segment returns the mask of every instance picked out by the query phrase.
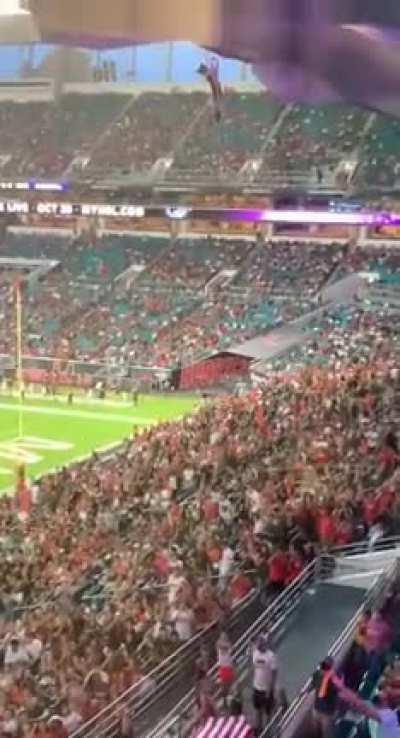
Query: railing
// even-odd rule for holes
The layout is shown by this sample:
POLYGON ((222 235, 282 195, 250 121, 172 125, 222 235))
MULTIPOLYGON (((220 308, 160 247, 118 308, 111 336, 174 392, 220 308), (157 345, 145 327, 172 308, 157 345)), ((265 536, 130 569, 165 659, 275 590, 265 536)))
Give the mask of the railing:
MULTIPOLYGON (((329 655, 339 664, 344 658, 353 639, 360 618, 367 607, 376 607, 380 603, 400 574, 400 562, 397 558, 388 569, 380 575, 379 579, 373 584, 361 606, 350 620, 329 651, 329 655)), ((304 719, 311 705, 312 697, 309 690, 311 685, 311 676, 305 684, 297 697, 291 704, 286 712, 275 715, 265 728, 260 738, 279 738, 283 736, 290 738, 297 730, 304 719)))
MULTIPOLYGON (((87 722, 78 730, 73 733, 73 738, 111 738, 116 735, 119 724, 119 716, 121 708, 127 708, 135 716, 135 724, 148 716, 150 710, 160 708, 173 688, 183 684, 185 689, 193 674, 193 667, 201 646, 205 645, 211 647, 214 643, 218 634, 218 624, 214 622, 194 636, 191 640, 183 644, 165 660, 100 712, 92 719, 87 722)), ((237 606, 233 612, 228 627, 233 628, 245 617, 254 617, 261 607, 260 600, 260 591, 252 590, 237 606)))
MULTIPOLYGON (((156 378, 164 378, 168 371, 160 367, 135 365, 128 362, 122 365, 113 363, 107 360, 99 361, 68 360, 57 357, 51 357, 28 355, 22 356, 24 372, 33 369, 40 369, 49 372, 58 372, 61 365, 63 371, 68 377, 71 385, 78 375, 84 375, 90 377, 96 376, 99 372, 113 371, 116 376, 153 376, 156 378)), ((7 367, 14 368, 15 362, 14 357, 8 354, 0 354, 0 360, 7 363, 7 367)))
MULTIPOLYGON (((306 590, 314 583, 318 572, 318 560, 311 563, 293 583, 280 595, 270 605, 252 624, 233 646, 233 657, 236 667, 239 671, 246 663, 249 657, 249 646, 258 634, 268 632, 272 635, 276 634, 283 622, 293 611, 297 606, 306 590)), ((193 687, 187 693, 158 724, 155 728, 146 734, 148 738, 165 738, 172 735, 181 738, 186 734, 191 713, 195 704, 195 691, 193 687)), ((208 676, 216 682, 217 670, 217 664, 210 669, 208 676)))
MULTIPOLYGON (((155 709, 170 691, 178 676, 188 685, 187 675, 191 676, 193 664, 200 646, 210 644, 215 640, 217 628, 216 624, 212 624, 174 652, 169 658, 142 679, 138 684, 134 685, 73 734, 73 738, 113 738, 117 731, 120 707, 127 707, 135 717, 135 721, 140 721, 145 714, 155 709)), ((248 644, 253 637, 266 628, 273 629, 273 624, 291 612, 299 601, 299 592, 303 592, 313 580, 329 578, 336 564, 335 557, 349 557, 371 552, 371 547, 368 542, 364 541, 337 548, 313 562, 288 589, 284 591, 238 640, 234 648, 235 661, 241 663, 241 649, 244 642, 248 644)), ((148 738, 159 738, 170 730, 179 731, 183 720, 182 715, 186 714, 193 705, 194 691, 186 689, 186 693, 179 702, 159 723, 155 730, 148 729, 148 738)), ((259 593, 253 591, 238 607, 233 616, 230 627, 253 608, 259 600, 259 593)), ((400 546, 400 535, 379 540, 373 545, 372 552, 390 550, 400 546)), ((216 668, 211 669, 211 675, 215 678, 216 668)), ((275 714, 274 723, 278 719, 275 714)))
POLYGON ((392 550, 400 547, 400 535, 383 537, 371 543, 370 541, 365 539, 361 541, 355 542, 344 546, 333 548, 330 552, 332 556, 351 556, 381 552, 392 550))

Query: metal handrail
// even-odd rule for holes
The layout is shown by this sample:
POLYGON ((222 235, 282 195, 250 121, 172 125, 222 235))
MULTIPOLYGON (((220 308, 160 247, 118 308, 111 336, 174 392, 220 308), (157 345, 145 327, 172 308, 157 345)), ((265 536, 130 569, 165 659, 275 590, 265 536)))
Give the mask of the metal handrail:
MULTIPOLYGON (((353 640, 357 625, 367 606, 376 606, 381 600, 395 580, 399 577, 400 571, 400 562, 397 558, 389 568, 379 576, 368 592, 365 599, 362 604, 340 634, 332 646, 328 654, 337 661, 343 659, 343 651, 353 640)), ((311 677, 310 676, 297 696, 290 705, 287 711, 281 716, 278 721, 275 715, 265 728, 260 738, 279 738, 283 733, 289 729, 291 722, 293 724, 300 712, 307 707, 310 700, 311 677)), ((291 732, 293 733, 295 729, 294 727, 291 732)))
POLYGON ((371 545, 369 541, 365 539, 342 546, 333 548, 328 552, 333 556, 339 555, 347 556, 351 556, 364 554, 381 552, 400 547, 400 535, 396 535, 394 536, 390 536, 379 539, 371 545))
MULTIPOLYGON (((239 666, 247 660, 249 653, 249 646, 259 633, 268 632, 272 634, 276 633, 282 623, 299 603, 304 593, 315 580, 318 573, 318 561, 313 561, 304 570, 297 579, 282 592, 239 639, 234 646, 232 653, 235 665, 239 666)), ((147 734, 147 738, 159 738, 172 731, 178 732, 185 716, 195 705, 195 691, 193 687, 157 725, 152 731, 147 734)), ((216 683, 217 668, 216 664, 208 671, 208 677, 216 683)))
MULTIPOLYGON (((128 706, 137 719, 157 700, 164 695, 172 681, 189 657, 195 658, 197 647, 206 641, 216 628, 215 622, 197 635, 189 643, 184 644, 162 663, 110 704, 73 734, 73 738, 93 738, 99 735, 109 738, 114 735, 118 724, 118 712, 122 706, 128 706), (156 693, 148 687, 154 679, 158 686, 156 693)), ((324 578, 324 570, 329 561, 333 561, 335 556, 350 557, 359 554, 370 552, 369 542, 359 542, 336 548, 310 564, 298 578, 301 582, 311 569, 314 577, 324 578)), ((260 623, 270 614, 279 610, 282 617, 285 605, 293 593, 293 584, 274 601, 268 609, 243 635, 235 645, 233 652, 236 660, 240 657, 240 645, 243 638, 248 642, 260 629, 260 623)), ((176 727, 182 719, 182 713, 186 713, 193 704, 194 693, 191 689, 162 720, 154 731, 149 734, 149 738, 156 738, 164 723, 170 728, 176 727)), ((400 535, 378 540, 372 551, 387 550, 400 546, 400 535)), ((257 597, 257 593, 251 593, 242 605, 240 612, 257 597)), ((216 676, 211 669, 211 676, 216 676)), ((291 612, 290 607, 287 612, 291 612)))
MULTIPOLYGON (((200 631, 187 642, 183 644, 178 648, 165 660, 128 689, 72 734, 72 738, 88 738, 92 736, 109 736, 114 734, 118 725, 118 717, 121 707, 128 708, 138 718, 148 710, 152 703, 156 702, 167 692, 172 681, 180 671, 184 664, 192 666, 200 646, 206 644, 217 630, 218 622, 215 621, 200 631)), ((230 624, 232 625, 239 620, 246 610, 255 604, 260 595, 258 590, 253 589, 249 594, 238 603, 232 614, 230 624)))

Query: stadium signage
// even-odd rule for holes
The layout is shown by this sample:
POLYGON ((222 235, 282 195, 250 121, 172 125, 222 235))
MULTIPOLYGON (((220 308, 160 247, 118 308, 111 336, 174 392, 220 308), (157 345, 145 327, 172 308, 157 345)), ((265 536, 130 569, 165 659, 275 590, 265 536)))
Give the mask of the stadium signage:
POLYGON ((176 206, 171 206, 166 208, 165 213, 168 218, 174 220, 183 220, 187 218, 193 210, 191 208, 176 206))
POLYGON ((30 214, 31 210, 29 202, 18 200, 13 201, 0 201, 0 213, 9 214, 30 214))
POLYGON ((74 214, 72 205, 68 203, 44 202, 38 202, 36 208, 37 214, 44 215, 50 215, 71 216, 74 214))
POLYGON ((17 182, 7 181, 0 181, 0 190, 13 191, 11 190, 22 191, 52 192, 64 192, 69 189, 69 185, 65 183, 44 181, 42 182, 32 180, 28 181, 21 181, 17 182))
POLYGON ((106 205, 84 204, 81 207, 81 216, 97 217, 111 217, 134 218, 143 218, 145 215, 145 208, 142 206, 120 205, 104 204, 106 205))
POLYGON ((36 214, 44 216, 77 217, 102 217, 112 219, 141 219, 147 217, 167 218, 171 220, 183 220, 189 217, 195 220, 202 220, 228 222, 256 222, 314 224, 335 224, 353 226, 400 226, 400 214, 390 213, 362 212, 343 212, 296 210, 229 209, 211 208, 186 208, 179 206, 141 206, 127 204, 77 203, 50 201, 31 202, 19 200, 0 200, 0 214, 8 214, 21 215, 36 214))

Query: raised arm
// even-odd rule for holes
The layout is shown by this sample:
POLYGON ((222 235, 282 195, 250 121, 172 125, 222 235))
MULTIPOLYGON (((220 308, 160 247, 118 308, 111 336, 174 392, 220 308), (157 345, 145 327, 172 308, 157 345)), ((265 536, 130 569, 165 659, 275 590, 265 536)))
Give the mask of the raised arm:
POLYGON ((340 698, 356 711, 370 719, 381 722, 380 712, 371 704, 363 700, 355 693, 351 690, 341 685, 339 692, 340 698))

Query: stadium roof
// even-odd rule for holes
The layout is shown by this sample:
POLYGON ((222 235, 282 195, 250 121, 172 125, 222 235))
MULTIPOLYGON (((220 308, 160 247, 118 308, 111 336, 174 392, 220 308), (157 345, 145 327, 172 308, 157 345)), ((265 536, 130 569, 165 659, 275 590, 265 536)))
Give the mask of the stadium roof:
POLYGON ((352 2, 348 0, 327 0, 317 3, 317 14, 300 12, 306 5, 295 0, 272 4, 267 0, 185 0, 162 0, 163 13, 160 13, 160 0, 115 0, 111 5, 108 0, 0 0, 0 44, 32 43, 40 41, 98 48, 184 40, 209 49, 225 57, 238 59, 253 64, 256 75, 271 90, 286 100, 310 103, 339 100, 399 116, 400 39, 392 30, 400 27, 400 0, 352 2))
POLYGON ((220 18, 213 5, 214 0, 194 0, 193 5, 184 0, 163 0, 163 13, 160 13, 160 0, 116 0, 111 9, 109 0, 16 0, 0 0, 0 44, 41 42, 56 43, 99 48, 104 47, 112 48, 124 45, 181 40, 189 40, 204 46, 216 40, 218 35, 214 36, 214 30, 218 31, 220 18))
POLYGON ((1 0, 0 5, 0 44, 14 44, 33 43, 40 40, 40 34, 32 14, 28 11, 20 7, 19 0, 1 0))

